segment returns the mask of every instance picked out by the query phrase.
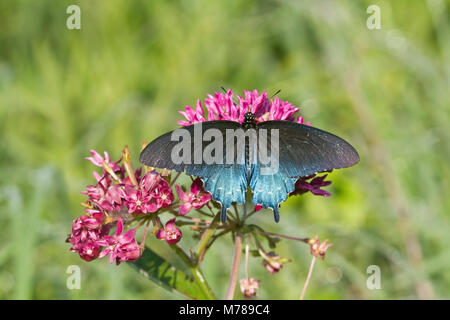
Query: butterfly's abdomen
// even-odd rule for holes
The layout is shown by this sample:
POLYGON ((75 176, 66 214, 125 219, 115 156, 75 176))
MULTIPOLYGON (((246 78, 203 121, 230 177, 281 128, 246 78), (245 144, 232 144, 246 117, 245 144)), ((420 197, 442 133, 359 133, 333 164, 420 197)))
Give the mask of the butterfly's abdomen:
MULTIPOLYGON (((245 166, 247 170, 247 175, 248 179, 250 179, 250 175, 252 168, 251 168, 250 149, 250 140, 247 136, 245 139, 245 166)), ((244 120, 242 124, 242 127, 244 131, 246 131, 250 129, 256 129, 256 124, 254 115, 250 112, 249 112, 244 115, 244 120)))

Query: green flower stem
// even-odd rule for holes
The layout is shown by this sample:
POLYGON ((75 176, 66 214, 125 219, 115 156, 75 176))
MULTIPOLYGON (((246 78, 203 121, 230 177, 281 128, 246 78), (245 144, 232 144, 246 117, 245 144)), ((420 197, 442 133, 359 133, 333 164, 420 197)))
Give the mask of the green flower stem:
POLYGON ((185 263, 193 274, 195 280, 202 291, 206 297, 210 300, 216 300, 216 298, 214 294, 208 284, 204 276, 199 267, 195 264, 194 264, 190 258, 179 246, 175 245, 170 245, 170 246, 174 251, 185 263))
POLYGON ((198 258, 198 260, 197 264, 199 265, 203 259, 205 253, 212 245, 215 241, 215 240, 232 231, 232 229, 226 229, 224 230, 218 234, 212 237, 211 241, 208 243, 205 249, 202 253, 198 258))
MULTIPOLYGON (((202 256, 203 251, 205 250, 208 244, 208 243, 216 230, 220 222, 219 217, 220 219, 220 214, 216 214, 211 223, 209 227, 204 231, 198 244, 195 251, 195 256, 197 260, 201 256, 202 256)), ((197 261, 198 265, 199 261, 197 261)))
POLYGON ((245 250, 245 276, 248 282, 249 276, 248 266, 249 250, 248 237, 246 237, 245 250))
POLYGON ((258 211, 253 210, 253 211, 246 215, 244 221, 251 217, 251 216, 257 212, 258 211))
POLYGON ((209 213, 202 211, 204 210, 197 209, 197 213, 198 211, 199 213, 208 217, 212 217, 214 216, 213 214, 209 214, 209 213))
MULTIPOLYGON (((192 273, 196 282, 206 297, 211 300, 216 300, 215 296, 208 284, 203 274, 200 269, 182 249, 176 244, 168 245, 179 256, 188 267, 192 273)), ((152 219, 155 226, 162 228, 162 224, 158 216, 153 216, 152 219)))
POLYGON ((239 212, 238 213, 237 204, 235 203, 233 203, 234 211, 235 211, 236 219, 239 225, 240 221, 239 212))
MULTIPOLYGON (((148 220, 146 225, 142 239, 140 245, 141 251, 141 255, 142 253, 145 249, 145 243, 148 230, 150 224, 150 220, 148 220)), ((143 222, 144 224, 144 221, 143 222)))

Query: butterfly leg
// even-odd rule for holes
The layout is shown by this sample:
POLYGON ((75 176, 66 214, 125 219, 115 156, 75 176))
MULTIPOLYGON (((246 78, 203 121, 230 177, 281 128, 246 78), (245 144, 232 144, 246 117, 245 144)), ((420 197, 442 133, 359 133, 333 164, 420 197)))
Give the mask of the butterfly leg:
POLYGON ((273 209, 275 223, 276 221, 277 223, 280 221, 280 217, 278 207, 274 208, 273 209))
POLYGON ((224 206, 226 205, 222 205, 221 214, 221 222, 224 223, 226 222, 227 218, 227 209, 229 208, 224 206))

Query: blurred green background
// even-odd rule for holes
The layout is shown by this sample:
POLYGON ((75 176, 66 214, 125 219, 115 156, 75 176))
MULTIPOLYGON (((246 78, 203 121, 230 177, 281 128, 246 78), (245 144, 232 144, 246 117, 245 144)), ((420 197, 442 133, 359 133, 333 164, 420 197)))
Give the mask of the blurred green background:
MULTIPOLYGON (((141 141, 148 140, 177 127, 176 120, 182 119, 177 111, 224 86, 241 93, 245 88, 273 92, 282 89, 279 97, 301 107, 302 115, 315 126, 337 134, 351 142, 361 154, 361 162, 356 167, 331 173, 330 198, 308 195, 292 198, 281 207, 281 223, 275 225, 269 212, 258 214, 251 219, 268 230, 302 237, 318 235, 334 243, 325 260, 317 263, 307 295, 308 299, 384 299, 450 298, 450 171, 450 109, 449 90, 450 66, 449 2, 436 0, 424 1, 257 1, 239 0, 217 1, 196 0, 182 1, 88 1, 0 1, 0 299, 142 299, 180 299, 179 295, 165 291, 139 275, 125 263, 117 267, 103 259, 88 263, 81 260, 64 241, 71 228, 71 221, 83 213, 81 191, 92 182, 92 166, 85 159, 90 149, 107 150, 117 160, 124 145, 129 145, 136 166, 141 141), (82 272, 81 290, 67 290, 66 267, 79 264, 82 272), (81 30, 68 30, 66 9, 71 3, 81 6, 81 30), (366 26, 367 6, 377 4, 381 10, 381 30, 369 30, 366 26), (381 290, 368 290, 366 268, 371 265, 381 266, 381 290)), ((250 275, 262 281, 259 297, 265 299, 298 299, 312 258, 308 247, 301 243, 283 241, 276 252, 293 260, 278 274, 269 276, 259 260, 251 260, 250 275)), ((229 236, 207 253, 203 266, 206 275, 219 297, 225 296, 233 248, 229 236)), ((165 244, 153 239, 149 243, 158 253, 167 255, 165 244)), ((182 246, 187 247, 192 241, 187 235, 182 246)))

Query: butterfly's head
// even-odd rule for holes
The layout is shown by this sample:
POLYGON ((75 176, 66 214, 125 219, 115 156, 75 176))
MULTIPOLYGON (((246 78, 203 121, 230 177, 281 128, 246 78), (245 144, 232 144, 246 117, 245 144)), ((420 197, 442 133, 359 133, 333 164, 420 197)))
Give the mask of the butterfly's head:
POLYGON ((256 127, 255 117, 253 113, 249 112, 246 112, 244 116, 244 120, 242 124, 245 129, 252 128, 256 127))

